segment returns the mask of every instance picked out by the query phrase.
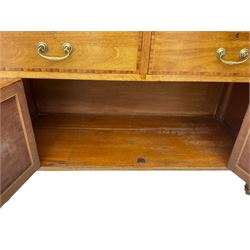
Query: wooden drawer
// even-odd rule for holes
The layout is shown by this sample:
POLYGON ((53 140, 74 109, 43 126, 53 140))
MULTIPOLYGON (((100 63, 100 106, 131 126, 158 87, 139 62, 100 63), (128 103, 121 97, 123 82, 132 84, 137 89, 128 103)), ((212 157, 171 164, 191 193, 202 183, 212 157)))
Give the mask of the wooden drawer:
POLYGON ((0 32, 0 48, 1 52, 0 71, 50 72, 73 73, 113 74, 138 74, 140 66, 141 46, 142 32, 0 32), (59 56, 64 56, 62 45, 66 42, 70 43, 73 47, 73 51, 67 59, 60 61, 50 61, 39 56, 37 52, 37 46, 40 41, 46 42, 48 46, 48 55, 59 56))
POLYGON ((249 61, 239 65, 227 65, 219 61, 216 56, 216 52, 218 48, 222 47, 226 49, 226 55, 223 59, 239 61, 239 51, 244 48, 249 48, 250 44, 249 39, 250 32, 241 32, 237 34, 236 32, 152 32, 151 43, 149 67, 148 71, 149 75, 163 75, 176 76, 176 79, 183 79, 182 80, 191 76, 198 77, 202 77, 201 81, 207 77, 216 77, 217 82, 222 80, 220 78, 232 79, 230 77, 240 78, 244 79, 249 78, 250 72, 250 66, 249 61))

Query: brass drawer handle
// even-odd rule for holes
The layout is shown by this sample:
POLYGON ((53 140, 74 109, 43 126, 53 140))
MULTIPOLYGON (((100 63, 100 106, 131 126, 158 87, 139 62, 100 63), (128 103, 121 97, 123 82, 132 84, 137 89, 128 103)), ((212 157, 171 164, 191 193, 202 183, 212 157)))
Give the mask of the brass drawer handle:
POLYGON ((65 55, 63 56, 51 56, 45 55, 48 51, 48 45, 44 42, 40 42, 38 43, 37 52, 39 55, 40 56, 48 60, 55 61, 65 60, 65 59, 69 57, 73 50, 72 45, 69 43, 64 43, 63 46, 63 50, 65 55))
POLYGON ((217 57, 218 59, 225 64, 230 65, 236 65, 241 64, 247 61, 249 56, 249 50, 246 48, 240 50, 239 55, 240 61, 229 61, 224 59, 224 58, 226 54, 226 49, 224 48, 220 48, 216 51, 217 57))

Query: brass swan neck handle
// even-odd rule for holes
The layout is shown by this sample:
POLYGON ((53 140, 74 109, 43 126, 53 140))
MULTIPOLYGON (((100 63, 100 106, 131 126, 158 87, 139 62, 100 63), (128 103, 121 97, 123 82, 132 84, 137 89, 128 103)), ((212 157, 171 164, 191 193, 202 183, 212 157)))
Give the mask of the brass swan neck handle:
POLYGON ((71 44, 69 43, 64 43, 63 46, 63 50, 65 55, 63 56, 50 56, 45 54, 48 52, 48 45, 44 42, 39 42, 37 48, 37 52, 40 57, 41 55, 41 57, 51 61, 59 61, 64 60, 69 57, 73 50, 73 48, 71 44))
POLYGON ((241 49, 239 53, 239 57, 240 59, 239 61, 235 61, 225 60, 224 58, 226 55, 226 49, 224 48, 219 48, 218 50, 217 48, 216 54, 218 59, 223 63, 229 65, 236 65, 241 64, 245 62, 249 59, 249 50, 246 48, 241 49))

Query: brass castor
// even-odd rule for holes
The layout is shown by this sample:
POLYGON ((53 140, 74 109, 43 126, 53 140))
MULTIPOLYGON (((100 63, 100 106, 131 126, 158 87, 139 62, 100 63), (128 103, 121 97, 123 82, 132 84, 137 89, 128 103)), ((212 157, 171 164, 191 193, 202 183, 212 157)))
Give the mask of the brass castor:
POLYGON ((245 187, 245 191, 247 195, 250 195, 250 188, 248 184, 246 184, 245 187))

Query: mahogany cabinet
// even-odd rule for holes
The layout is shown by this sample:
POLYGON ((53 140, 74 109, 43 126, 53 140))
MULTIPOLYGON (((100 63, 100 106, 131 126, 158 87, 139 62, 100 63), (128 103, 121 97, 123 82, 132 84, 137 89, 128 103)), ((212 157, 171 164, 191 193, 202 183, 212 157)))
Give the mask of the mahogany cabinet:
POLYGON ((1 144, 0 180, 1 202, 2 206, 36 170, 197 170, 225 170, 230 169, 246 182, 245 191, 250 194, 250 108, 249 103, 250 83, 250 68, 248 51, 250 43, 249 32, 0 32, 1 144))

